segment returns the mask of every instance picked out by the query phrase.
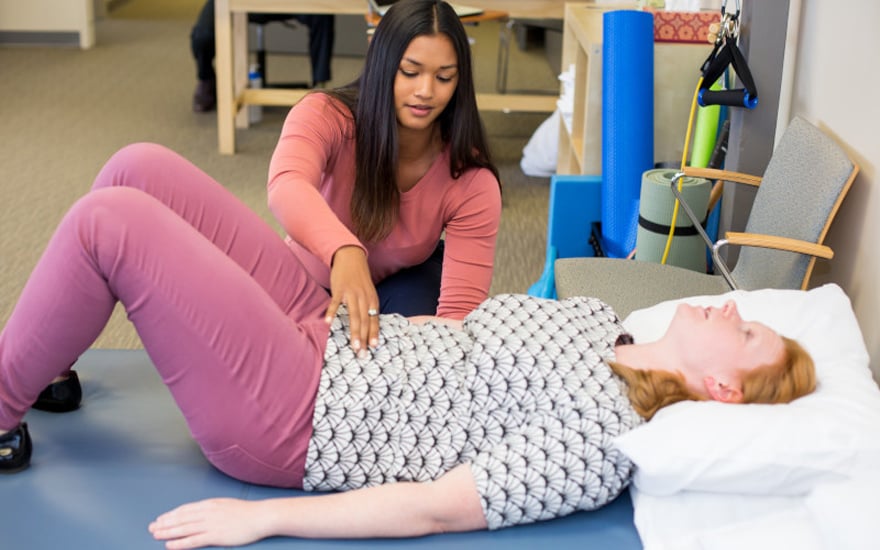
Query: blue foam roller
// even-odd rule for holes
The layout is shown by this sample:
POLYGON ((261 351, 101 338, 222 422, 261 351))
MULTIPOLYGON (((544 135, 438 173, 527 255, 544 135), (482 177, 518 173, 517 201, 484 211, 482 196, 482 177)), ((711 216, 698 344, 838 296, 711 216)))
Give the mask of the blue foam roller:
POLYGON ((638 203, 643 173, 653 167, 654 129, 654 72, 653 15, 648 12, 621 10, 603 13, 602 106, 602 235, 604 254, 609 257, 625 257, 636 245, 638 203))

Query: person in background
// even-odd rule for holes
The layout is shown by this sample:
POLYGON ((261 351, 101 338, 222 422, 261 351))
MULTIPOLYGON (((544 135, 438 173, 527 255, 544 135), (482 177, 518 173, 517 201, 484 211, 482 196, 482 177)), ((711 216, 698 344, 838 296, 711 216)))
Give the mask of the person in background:
MULTIPOLYGON (((214 68, 215 46, 215 23, 214 0, 208 0, 201 10, 190 34, 191 50, 196 63, 197 75, 197 83, 193 98, 193 109, 196 113, 213 111, 216 106, 216 84, 214 68)), ((331 79, 331 62, 335 32, 334 15, 279 14, 252 13, 248 15, 249 22, 262 23, 274 21, 285 21, 293 19, 309 28, 309 54, 311 65, 313 87, 321 87, 331 79)))

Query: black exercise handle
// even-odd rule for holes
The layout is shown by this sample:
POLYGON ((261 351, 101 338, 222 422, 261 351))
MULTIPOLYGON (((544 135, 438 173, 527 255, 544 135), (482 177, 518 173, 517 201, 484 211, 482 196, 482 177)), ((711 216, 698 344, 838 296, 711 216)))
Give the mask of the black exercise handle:
POLYGON ((720 105, 753 109, 757 104, 758 98, 751 95, 748 90, 744 89, 724 90, 701 89, 698 95, 698 101, 699 105, 704 107, 710 105, 720 105))
POLYGON ((700 106, 715 105, 724 105, 754 109, 758 102, 758 91, 746 61, 744 57, 734 42, 727 41, 722 45, 717 45, 701 67, 703 81, 698 96, 698 102, 700 106), (732 66, 745 88, 735 90, 709 90, 710 86, 724 73, 728 66, 732 66))

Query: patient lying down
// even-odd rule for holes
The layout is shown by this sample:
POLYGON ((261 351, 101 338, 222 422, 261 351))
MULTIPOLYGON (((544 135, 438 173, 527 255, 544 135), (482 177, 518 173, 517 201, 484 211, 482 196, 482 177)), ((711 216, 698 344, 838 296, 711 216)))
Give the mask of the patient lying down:
MULTIPOLYGON (((658 408, 684 399, 772 403, 787 402, 812 391, 816 381, 811 360, 799 345, 759 323, 743 321, 732 301, 719 308, 680 305, 664 337, 653 343, 626 343, 613 313, 599 301, 584 299, 552 302, 519 296, 502 296, 490 300, 465 320, 463 340, 435 326, 404 332, 457 342, 429 359, 439 365, 444 357, 460 357, 464 364, 454 382, 462 407, 449 404, 452 422, 431 418, 424 422, 403 413, 398 421, 417 424, 435 437, 416 437, 414 448, 399 442, 403 464, 392 479, 389 464, 369 466, 386 471, 376 477, 356 467, 349 475, 368 487, 309 498, 276 499, 256 502, 233 499, 213 499, 185 505, 160 516, 150 527, 152 534, 172 548, 188 548, 211 544, 236 545, 275 535, 302 537, 397 537, 501 527, 551 518, 579 509, 597 508, 616 497, 627 486, 632 464, 608 444, 614 436, 651 417, 658 408), (417 451, 426 438, 432 440, 433 448, 417 451), (427 464, 434 456, 440 462, 433 468, 427 464)), ((349 485, 334 483, 336 465, 318 465, 315 436, 308 455, 313 464, 306 483, 321 489, 349 489, 349 485)), ((427 384, 419 390, 438 401, 459 399, 427 384)), ((395 434, 414 434, 402 425, 395 427, 395 434)), ((318 396, 319 407, 331 407, 327 397, 318 396)), ((378 460, 396 461, 397 450, 378 460)), ((351 442, 356 454, 364 453, 364 447, 351 442)), ((415 412, 417 397, 406 408, 415 412)), ((316 412, 316 429, 324 423, 316 412)))
POLYGON ((547 519, 586 509, 595 509, 614 499, 629 483, 633 464, 610 444, 614 437, 651 418, 659 408, 683 400, 713 400, 729 403, 785 403, 810 392, 816 387, 812 360, 799 345, 760 323, 744 321, 731 300, 719 308, 680 304, 664 336, 655 342, 631 343, 611 309, 597 299, 578 298, 559 302, 504 294, 489 300, 466 318, 461 329, 433 320, 416 325, 398 316, 383 316, 380 346, 366 359, 351 352, 345 314, 333 321, 318 389, 302 485, 304 489, 338 491, 310 498, 284 498, 253 502, 235 499, 213 499, 187 504, 164 514, 151 523, 148 530, 170 548, 243 545, 269 536, 316 537, 401 537, 501 527, 547 519))
MULTIPOLYGON (((713 400, 729 403, 785 403, 811 392, 815 386, 813 362, 800 345, 760 323, 744 321, 731 300, 719 308, 680 304, 665 334, 657 342, 631 343, 612 309, 596 299, 582 298, 554 301, 518 295, 502 295, 487 300, 457 327, 444 320, 415 323, 396 315, 382 316, 380 344, 365 357, 352 351, 345 312, 332 321, 317 389, 301 488, 335 492, 314 497, 264 500, 212 499, 181 506, 157 518, 148 529, 169 548, 243 545, 269 536, 318 537, 406 537, 434 533, 497 528, 543 520, 601 506, 614 499, 629 484, 633 464, 611 445, 614 438, 653 416, 659 408, 683 400, 713 400)), ((0 435, 0 458, 31 447, 25 424, 0 435)), ((164 380, 184 366, 156 364, 164 380)), ((3 364, 3 384, 11 386, 15 372, 3 364)), ((235 470, 229 474, 251 482, 263 481, 235 470)), ((248 449, 259 457, 259 447, 248 449)))
MULTIPOLYGON (((465 319, 460 329, 436 320, 415 324, 399 316, 383 316, 380 344, 366 359, 351 351, 346 315, 338 315, 331 327, 316 395, 302 488, 338 492, 314 497, 264 500, 211 499, 182 506, 158 517, 148 529, 169 548, 192 548, 210 545, 240 545, 275 535, 302 537, 400 537, 501 527, 543 520, 607 504, 628 485, 633 464, 610 444, 614 438, 650 418, 661 407, 686 399, 741 403, 785 403, 810 392, 816 387, 812 360, 799 345, 760 323, 744 321, 731 300, 719 308, 680 304, 664 336, 655 342, 630 343, 613 311, 597 299, 577 298, 559 302, 505 294, 488 300, 465 319)), ((15 441, 29 440, 25 425, 2 435, 10 456, 16 450, 15 441)), ((179 367, 156 365, 167 381, 167 372, 179 367)))
MULTIPOLYGON (((86 308, 96 296, 121 300, 205 455, 219 470, 246 482, 333 492, 315 497, 249 501, 217 498, 185 505, 162 515, 149 525, 149 531, 169 548, 243 545, 269 536, 320 537, 408 537, 433 533, 498 528, 544 520, 605 505, 628 486, 634 464, 613 445, 613 439, 652 417, 659 408, 683 400, 712 400, 728 403, 785 403, 811 392, 816 386, 813 361, 801 347, 761 323, 743 321, 733 301, 716 308, 680 304, 664 335, 654 342, 631 343, 613 310, 598 299, 545 300, 517 294, 489 298, 460 323, 437 319, 413 322, 398 315, 375 316, 380 338, 368 348, 356 346, 345 307, 326 326, 321 302, 294 317, 279 315, 275 303, 261 300, 248 316, 241 315, 242 303, 209 285, 199 289, 208 297, 195 308, 182 308, 156 279, 142 277, 143 267, 116 254, 118 247, 95 247, 82 243, 84 232, 73 229, 55 234, 64 243, 49 247, 29 284, 60 272, 43 266, 63 261, 68 273, 50 297, 26 288, 0 340, 0 472, 27 468, 33 449, 23 416, 49 382, 62 373, 103 327, 113 307, 86 308), (244 344, 267 353, 238 353, 215 336, 255 322, 259 316, 268 329, 251 333, 244 344), (203 399, 206 387, 211 395, 231 395, 237 398, 203 399), (77 312, 75 324, 57 311, 77 312), (193 327, 194 310, 201 323, 193 327)), ((230 283, 253 290, 238 266, 229 265, 230 283)), ((80 208, 65 223, 89 221, 92 212, 80 208)))

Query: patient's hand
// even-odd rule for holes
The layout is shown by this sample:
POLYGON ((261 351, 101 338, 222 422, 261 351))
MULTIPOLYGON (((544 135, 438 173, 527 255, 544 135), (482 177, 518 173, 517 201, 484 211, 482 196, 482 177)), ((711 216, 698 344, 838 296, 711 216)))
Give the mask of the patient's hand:
POLYGON ((215 498, 186 504, 161 515, 149 525, 148 529, 155 539, 166 541, 166 549, 188 549, 209 546, 238 546, 251 543, 271 535, 268 531, 267 514, 262 511, 262 502, 227 498, 215 498))

